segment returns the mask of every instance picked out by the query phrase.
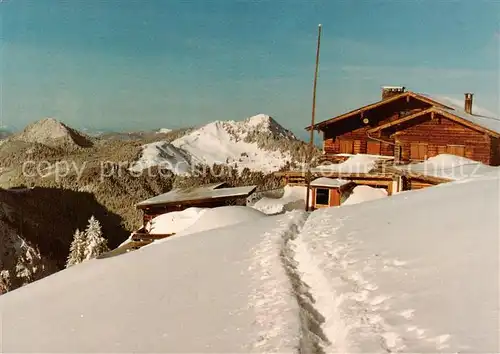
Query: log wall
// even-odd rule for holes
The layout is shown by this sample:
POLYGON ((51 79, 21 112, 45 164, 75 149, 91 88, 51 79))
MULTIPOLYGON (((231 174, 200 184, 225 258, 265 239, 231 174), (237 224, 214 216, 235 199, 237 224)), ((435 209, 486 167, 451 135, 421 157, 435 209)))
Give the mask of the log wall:
POLYGON ((389 128, 380 135, 370 136, 367 131, 377 126, 388 123, 412 113, 429 108, 429 105, 420 101, 402 99, 347 118, 339 121, 324 130, 323 150, 327 156, 342 153, 358 154, 377 154, 387 156, 394 156, 402 162, 419 161, 444 153, 454 154, 495 166, 500 165, 500 140, 484 133, 437 114, 418 117, 400 125, 389 128), (366 118, 368 119, 368 123, 362 121, 366 118))
POLYGON ((429 116, 427 119, 417 124, 396 132, 393 136, 397 145, 401 147, 401 158, 403 162, 408 162, 414 160, 421 160, 441 154, 446 153, 454 154, 490 165, 492 152, 490 138, 488 135, 465 126, 450 119, 436 115, 434 119, 429 116))

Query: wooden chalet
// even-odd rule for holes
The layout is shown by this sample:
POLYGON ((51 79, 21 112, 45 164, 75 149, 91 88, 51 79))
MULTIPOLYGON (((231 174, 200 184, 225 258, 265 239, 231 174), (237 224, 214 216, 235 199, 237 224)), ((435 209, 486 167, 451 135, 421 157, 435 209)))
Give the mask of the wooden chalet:
POLYGON ((143 201, 137 204, 135 208, 143 210, 143 224, 146 225, 148 221, 157 216, 166 213, 174 211, 181 211, 191 207, 209 208, 227 205, 242 204, 246 204, 246 199, 256 190, 257 186, 249 186, 230 188, 226 187, 227 184, 223 182, 205 185, 199 187, 187 188, 177 188, 165 193, 143 201))
POLYGON ((320 131, 323 135, 323 151, 326 157, 333 159, 336 154, 364 154, 393 156, 396 163, 407 163, 425 160, 430 157, 445 153, 461 156, 493 166, 500 165, 500 119, 476 114, 473 107, 473 93, 465 93, 463 107, 425 94, 408 91, 403 87, 394 87, 384 86, 382 90, 381 100, 305 128, 320 131))

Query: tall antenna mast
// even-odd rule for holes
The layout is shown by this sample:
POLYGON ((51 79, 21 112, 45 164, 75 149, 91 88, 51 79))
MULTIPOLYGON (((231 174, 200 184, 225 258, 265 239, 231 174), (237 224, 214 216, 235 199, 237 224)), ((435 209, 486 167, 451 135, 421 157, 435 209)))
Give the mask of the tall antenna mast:
POLYGON ((316 96, 317 80, 319 64, 320 45, 322 25, 320 23, 318 26, 317 48, 316 53, 316 61, 314 79, 313 88, 313 92, 312 111, 310 132, 309 151, 309 157, 307 163, 307 174, 306 178, 307 182, 306 201, 306 211, 309 211, 310 186, 311 180, 311 163, 313 155, 314 143, 314 128, 315 120, 316 100, 316 96))

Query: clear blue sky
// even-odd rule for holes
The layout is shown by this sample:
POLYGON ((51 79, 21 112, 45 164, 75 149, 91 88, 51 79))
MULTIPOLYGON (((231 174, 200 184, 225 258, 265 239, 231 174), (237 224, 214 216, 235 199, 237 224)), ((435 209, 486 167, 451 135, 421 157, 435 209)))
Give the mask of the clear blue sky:
POLYGON ((317 25, 323 25, 317 107, 318 121, 378 99, 381 85, 403 85, 412 90, 461 98, 464 92, 474 91, 476 103, 496 113, 499 111, 500 1, 466 0, 389 1, 291 0, 86 0, 65 1, 47 0, 3 0, 0 4, 1 34, 1 118, 4 124, 17 128, 49 115, 78 128, 125 130, 180 127, 222 119, 241 119, 259 113, 266 113, 299 134, 310 121, 317 25))

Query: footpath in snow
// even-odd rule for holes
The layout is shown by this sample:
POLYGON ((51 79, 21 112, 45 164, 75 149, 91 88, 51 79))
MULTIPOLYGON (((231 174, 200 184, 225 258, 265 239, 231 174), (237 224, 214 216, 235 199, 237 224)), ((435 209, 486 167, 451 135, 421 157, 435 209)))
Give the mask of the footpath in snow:
POLYGON ((382 352, 431 353, 442 352, 498 352, 499 346, 499 206, 500 178, 496 173, 483 178, 442 185, 418 191, 405 192, 391 197, 359 204, 318 210, 311 213, 300 232, 289 244, 297 270, 310 292, 313 306, 324 318, 321 329, 326 339, 323 343, 326 352, 352 353, 357 352, 373 353, 382 352))
POLYGON ((301 188, 286 188, 282 198, 265 198, 252 209, 245 207, 223 207, 210 210, 193 209, 159 218, 151 230, 170 231, 162 228, 176 220, 177 235, 124 255, 82 263, 0 297, 0 347, 3 352, 199 352, 366 353, 397 352, 416 353, 461 352, 487 353, 499 351, 499 210, 500 175, 490 172, 483 177, 440 185, 422 190, 403 192, 389 197, 377 190, 357 187, 347 205, 317 210, 309 214, 299 210, 268 216, 298 206, 303 194, 301 188))
POLYGON ((295 211, 284 215, 265 216, 257 221, 245 222, 217 229, 170 238, 166 241, 120 256, 84 262, 0 297, 1 352, 73 353, 128 353, 193 352, 202 353, 295 352, 300 346, 304 352, 311 352, 302 338, 301 312, 282 260, 283 241, 304 222, 304 211, 295 211))

